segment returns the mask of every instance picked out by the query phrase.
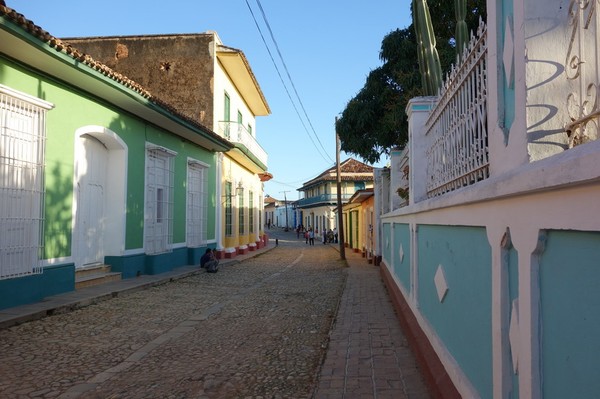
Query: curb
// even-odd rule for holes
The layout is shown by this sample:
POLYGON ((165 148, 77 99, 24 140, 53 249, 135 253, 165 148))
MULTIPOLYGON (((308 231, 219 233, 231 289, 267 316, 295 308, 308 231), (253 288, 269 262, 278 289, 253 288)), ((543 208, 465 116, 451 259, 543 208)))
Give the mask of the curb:
MULTIPOLYGON (((186 265, 158 275, 144 275, 132 279, 128 279, 96 286, 88 287, 78 291, 72 291, 47 297, 38 302, 0 310, 0 330, 28 322, 42 319, 49 316, 67 313, 82 308, 124 295, 147 289, 198 274, 202 271, 197 265, 186 265)), ((260 252, 256 251, 246 255, 239 259, 234 258, 222 261, 220 265, 235 265, 243 262, 248 259, 257 257, 275 248, 274 244, 270 245, 260 252)))

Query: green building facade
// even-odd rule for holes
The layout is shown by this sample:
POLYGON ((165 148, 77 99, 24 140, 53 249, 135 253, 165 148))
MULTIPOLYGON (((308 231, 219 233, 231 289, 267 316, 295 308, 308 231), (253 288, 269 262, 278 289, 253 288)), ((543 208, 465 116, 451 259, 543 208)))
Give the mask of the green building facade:
POLYGON ((137 84, 50 35, 9 8, 0 5, 0 176, 0 226, 4 238, 0 240, 0 309, 37 301, 47 296, 75 290, 78 271, 105 264, 124 278, 164 272, 183 265, 195 264, 206 247, 215 246, 217 153, 229 150, 232 145, 207 128, 187 118, 137 84))

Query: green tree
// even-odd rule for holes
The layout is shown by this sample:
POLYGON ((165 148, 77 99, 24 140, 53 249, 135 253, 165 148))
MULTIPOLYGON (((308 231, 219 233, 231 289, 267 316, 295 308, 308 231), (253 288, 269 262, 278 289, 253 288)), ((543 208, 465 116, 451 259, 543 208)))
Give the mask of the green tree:
MULTIPOLYGON (((340 136, 341 148, 345 152, 355 154, 367 162, 372 163, 378 162, 383 154, 387 155, 392 148, 404 146, 408 139, 408 124, 405 110, 409 100, 423 93, 417 53, 417 42, 412 23, 408 28, 394 30, 383 38, 381 46, 380 55, 383 65, 371 71, 367 77, 364 87, 348 102, 336 124, 336 130, 340 136)), ((456 17, 453 2, 446 0, 428 0, 442 71, 449 71, 450 65, 456 61, 456 41, 454 37, 456 30, 456 17)), ((485 20, 485 0, 467 0, 467 13, 464 19, 470 30, 476 30, 480 17, 485 20)))
POLYGON ((412 0, 413 24, 417 40, 417 51, 422 82, 422 88, 425 95, 437 95, 442 86, 442 74, 439 56, 436 46, 436 40, 427 2, 426 0, 412 0))
POLYGON ((393 31, 383 39, 380 56, 384 63, 381 67, 375 69, 369 73, 364 86, 348 103, 337 123, 336 128, 340 136, 341 147, 345 152, 356 154, 368 162, 373 163, 378 161, 383 153, 387 153, 391 147, 404 144, 407 136, 407 121, 405 109, 409 98, 419 95, 421 78, 418 70, 417 51, 413 29, 408 28, 400 30, 393 31))

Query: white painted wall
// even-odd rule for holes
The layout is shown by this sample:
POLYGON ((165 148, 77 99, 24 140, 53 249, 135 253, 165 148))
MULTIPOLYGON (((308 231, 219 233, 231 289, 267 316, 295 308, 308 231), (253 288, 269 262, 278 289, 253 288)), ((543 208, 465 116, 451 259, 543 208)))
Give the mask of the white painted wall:
MULTIPOLYGON (((513 370, 509 367, 511 347, 518 359, 519 398, 541 398, 543 382, 540 357, 539 277, 538 253, 543 250, 544 230, 568 230, 600 232, 600 143, 595 141, 567 150, 564 126, 569 120, 568 97, 570 93, 584 94, 597 77, 596 71, 577 83, 567 78, 566 71, 572 27, 569 23, 569 2, 555 0, 512 2, 514 11, 506 20, 497 16, 502 4, 489 0, 488 5, 488 116, 490 167, 490 178, 432 199, 426 199, 426 152, 431 139, 422 135, 428 111, 424 108, 435 99, 418 98, 411 101, 407 109, 410 122, 410 202, 407 207, 395 208, 381 218, 384 223, 407 223, 415 238, 417 226, 425 224, 453 226, 485 226, 492 254, 492 266, 493 392, 494 398, 505 398, 513 370), (519 257, 519 294, 515 309, 518 314, 518 323, 513 322, 513 338, 509 339, 511 305, 507 302, 503 253, 507 231, 519 257), (504 67, 513 56, 514 80, 510 83, 515 89, 515 117, 511 126, 503 126, 500 88, 505 82, 504 67), (504 39, 513 44, 509 49, 504 47, 504 39)), ((397 281, 398 289, 402 292, 461 395, 470 398, 479 396, 473 386, 429 323, 420 312, 415 293, 408 294, 397 281)), ((585 38, 580 42, 575 40, 575 45, 590 49, 584 66, 597 68, 599 64, 594 46, 585 38)), ((393 201, 399 163, 393 159, 391 168, 390 197, 393 201)), ((418 282, 416 275, 418 260, 413 260, 413 283, 418 282)), ((378 242, 394 244, 393 237, 383 237, 378 242)), ((596 90, 590 90, 590 100, 595 98, 596 90)), ((386 263, 393 275, 392 263, 389 259, 386 263)), ((392 255, 399 248, 391 248, 392 255)), ((385 179, 375 179, 382 184, 385 179)))

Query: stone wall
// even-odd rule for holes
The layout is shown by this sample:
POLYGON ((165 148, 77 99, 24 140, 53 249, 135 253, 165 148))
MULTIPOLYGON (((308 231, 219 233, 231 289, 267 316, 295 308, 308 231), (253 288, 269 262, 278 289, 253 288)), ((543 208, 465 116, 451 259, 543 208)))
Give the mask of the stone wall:
POLYGON ((215 36, 211 33, 187 35, 160 35, 115 37, 69 38, 64 40, 113 69, 142 85, 154 95, 175 108, 181 113, 195 120, 213 130, 213 82, 215 62, 214 56, 215 36))

